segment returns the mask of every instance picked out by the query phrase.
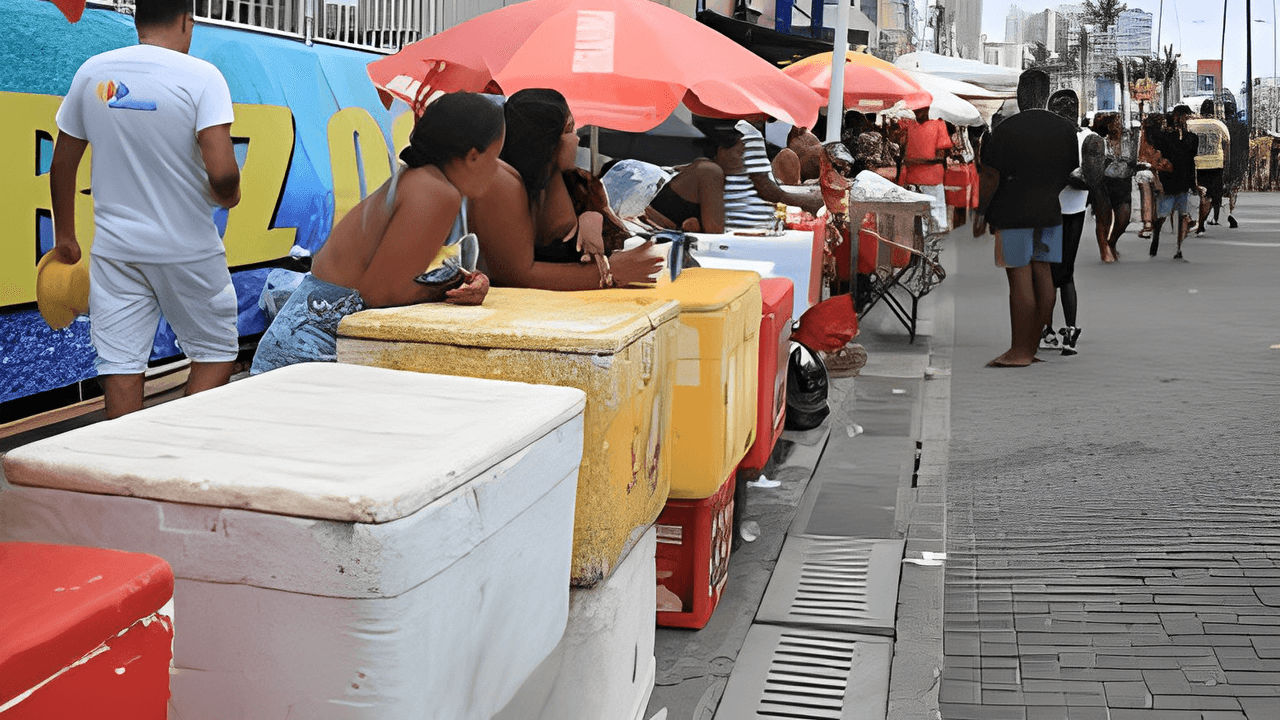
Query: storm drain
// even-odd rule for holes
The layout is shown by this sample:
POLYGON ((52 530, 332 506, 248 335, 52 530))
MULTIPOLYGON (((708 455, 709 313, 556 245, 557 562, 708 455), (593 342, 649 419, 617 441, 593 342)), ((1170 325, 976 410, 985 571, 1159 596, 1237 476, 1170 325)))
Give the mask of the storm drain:
POLYGON ((806 626, 860 633, 893 636, 895 623, 900 568, 905 543, 901 540, 862 540, 849 538, 791 535, 786 540, 756 618, 757 623, 806 626))
POLYGON ((749 631, 715 716, 715 720, 747 720, 769 718, 825 720, 882 719, 886 717, 889 676, 894 644, 888 638, 799 628, 787 628, 756 624, 749 631))

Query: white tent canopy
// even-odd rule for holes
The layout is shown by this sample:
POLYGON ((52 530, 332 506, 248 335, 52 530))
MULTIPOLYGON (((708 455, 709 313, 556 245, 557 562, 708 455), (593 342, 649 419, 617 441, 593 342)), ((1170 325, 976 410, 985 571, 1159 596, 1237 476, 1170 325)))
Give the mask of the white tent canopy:
POLYGON ((977 107, 951 91, 947 88, 954 85, 963 86, 968 84, 949 80, 917 71, 907 71, 913 78, 934 97, 929 109, 929 117, 944 120, 954 125, 966 127, 985 124, 983 116, 977 107))
POLYGON ((901 55, 894 64, 904 69, 924 72, 940 77, 972 84, 1005 97, 1013 97, 1016 93, 1020 73, 1016 70, 967 59, 952 57, 926 52, 918 52, 901 55))

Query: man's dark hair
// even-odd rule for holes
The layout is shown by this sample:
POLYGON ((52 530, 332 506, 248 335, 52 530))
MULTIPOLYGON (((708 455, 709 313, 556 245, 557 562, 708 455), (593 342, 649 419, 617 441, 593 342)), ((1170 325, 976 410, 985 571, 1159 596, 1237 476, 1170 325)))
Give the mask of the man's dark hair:
POLYGON ((1051 95, 1048 102, 1048 110, 1069 120, 1074 124, 1080 119, 1080 105, 1078 96, 1073 89, 1060 89, 1051 95))
POLYGON ((1199 113, 1203 116, 1210 117, 1214 115, 1215 111, 1215 102, 1211 99, 1207 99, 1202 102, 1199 113))
POLYGON ((1193 112, 1190 107, 1184 104, 1179 104, 1173 108, 1171 115, 1175 118, 1182 115, 1191 115, 1193 112))
POLYGON ((185 14, 194 12, 192 0, 136 0, 135 6, 134 19, 136 27, 160 26, 172 24, 185 14))
POLYGON ((1036 69, 1030 69, 1022 73, 1019 79, 1017 94, 1018 107, 1020 111, 1045 108, 1050 92, 1050 80, 1048 75, 1043 71, 1036 69))
POLYGON ((704 134, 704 138, 700 141, 705 155, 710 158, 714 158, 718 150, 732 148, 744 137, 734 126, 736 121, 709 118, 694 116, 692 125, 704 134))

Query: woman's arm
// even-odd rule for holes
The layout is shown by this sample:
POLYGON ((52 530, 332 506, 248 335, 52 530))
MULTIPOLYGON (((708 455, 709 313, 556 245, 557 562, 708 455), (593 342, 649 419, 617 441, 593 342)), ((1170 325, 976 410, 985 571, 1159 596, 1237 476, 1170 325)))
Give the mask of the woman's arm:
POLYGON ((408 170, 401 176, 390 219, 371 260, 356 285, 368 307, 390 307, 440 299, 438 290, 415 283, 414 278, 425 271, 438 254, 451 231, 461 206, 461 196, 453 186, 426 173, 408 170))
POLYGON ((523 184, 511 168, 503 166, 498 172, 488 192, 470 203, 470 227, 477 234, 486 270, 494 286, 520 287, 553 290, 586 290, 599 288, 600 274, 596 266, 573 263, 553 263, 535 262, 533 255, 536 228, 523 184))
POLYGON ((699 163, 696 176, 697 184, 697 200, 699 204, 699 218, 701 231, 714 234, 723 233, 725 228, 724 211, 725 176, 722 168, 713 162, 699 163))

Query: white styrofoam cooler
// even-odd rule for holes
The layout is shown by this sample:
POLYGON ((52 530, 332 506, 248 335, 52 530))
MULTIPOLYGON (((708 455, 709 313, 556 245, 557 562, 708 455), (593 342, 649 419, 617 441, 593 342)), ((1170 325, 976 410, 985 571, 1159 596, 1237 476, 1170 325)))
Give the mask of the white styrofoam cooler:
POLYGON ((562 641, 494 720, 642 720, 654 686, 656 667, 654 654, 656 593, 655 574, 656 530, 650 527, 608 580, 594 587, 571 590, 569 617, 562 641))
POLYGON ((806 230, 786 230, 781 235, 707 234, 690 234, 698 240, 693 254, 705 267, 717 267, 713 264, 718 258, 770 262, 775 265, 768 274, 761 273, 762 277, 784 277, 791 280, 795 289, 795 317, 821 299, 821 255, 815 258, 814 233, 806 230), (818 273, 815 277, 815 266, 818 273))
POLYGON ((583 434, 581 390, 332 364, 310 364, 290 367, 18 448, 3 458, 7 482, 0 491, 0 539, 66 543, 152 553, 166 559, 175 571, 175 644, 171 718, 490 718, 561 640, 567 616, 574 505, 583 434))

